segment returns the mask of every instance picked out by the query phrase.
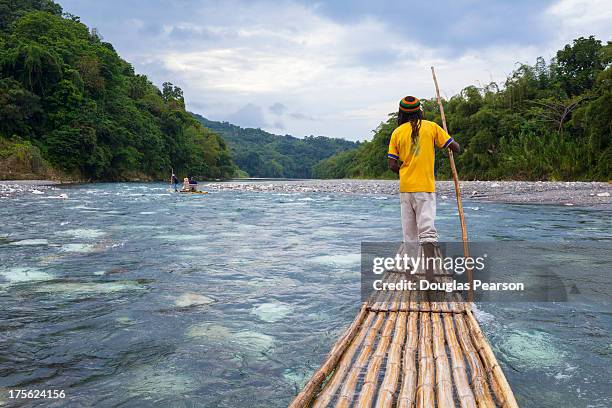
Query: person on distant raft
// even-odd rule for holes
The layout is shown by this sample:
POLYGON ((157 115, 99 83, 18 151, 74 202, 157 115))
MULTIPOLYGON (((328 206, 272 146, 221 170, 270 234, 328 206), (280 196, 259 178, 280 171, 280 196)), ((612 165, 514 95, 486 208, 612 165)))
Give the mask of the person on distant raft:
POLYGON ((171 178, 171 183, 172 187, 176 193, 177 192, 178 192, 177 186, 178 186, 179 181, 177 177, 173 172, 171 178))
POLYGON ((183 186, 182 191, 186 191, 184 192, 190 191, 190 187, 189 178, 187 177, 186 176, 183 180, 183 186))
POLYGON ((197 192, 197 188, 198 182, 193 178, 195 177, 191 176, 189 178, 189 191, 195 192, 196 190, 197 192))
MULTIPOLYGON (((435 182, 434 169, 435 147, 442 148, 449 148, 457 154, 460 150, 460 146, 438 124, 423 119, 423 110, 419 99, 413 96, 407 96, 400 101, 398 115, 398 126, 392 134, 388 150, 388 164, 390 169, 399 175, 400 181, 400 193, 401 215, 404 243, 417 243, 423 247, 423 252, 426 260, 434 257, 434 251, 438 241, 438 236, 434 223, 436 212, 435 182)), ((428 281, 433 278, 433 267, 427 267, 426 272, 428 281)))

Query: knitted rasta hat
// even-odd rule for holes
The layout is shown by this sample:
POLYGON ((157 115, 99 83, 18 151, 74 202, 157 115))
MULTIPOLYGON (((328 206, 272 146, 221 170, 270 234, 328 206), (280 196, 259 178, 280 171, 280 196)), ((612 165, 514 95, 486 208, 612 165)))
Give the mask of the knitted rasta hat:
POLYGON ((399 109, 406 112, 415 112, 421 109, 421 104, 419 99, 413 96, 407 96, 401 100, 399 105, 399 109))

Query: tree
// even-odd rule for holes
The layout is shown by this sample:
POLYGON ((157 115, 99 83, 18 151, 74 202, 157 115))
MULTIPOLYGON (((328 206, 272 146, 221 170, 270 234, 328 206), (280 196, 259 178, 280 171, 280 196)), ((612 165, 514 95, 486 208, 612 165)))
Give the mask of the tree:
POLYGON ((9 137, 15 134, 27 136, 32 133, 32 127, 40 123, 42 110, 39 97, 31 92, 23 88, 19 82, 11 78, 0 79, 0 136, 9 137))
MULTIPOLYGON (((612 66, 612 42, 603 47, 599 40, 591 37, 576 39, 557 53, 557 58, 547 64, 543 58, 538 58, 533 66, 521 64, 508 76, 502 88, 493 83, 483 87, 470 86, 448 100, 443 101, 450 133, 463 146, 463 153, 455 157, 462 179, 494 179, 498 178, 548 180, 593 179, 612 180, 612 66)), ((364 143, 354 152, 333 156, 315 166, 316 174, 322 177, 364 177, 385 178, 389 176, 385 163, 385 138, 394 127, 395 120, 391 119, 377 129, 373 141, 364 143)), ((436 100, 422 100, 426 119, 441 123, 436 100)), ((436 169, 438 178, 451 176, 442 151, 436 154, 436 169)))
MULTIPOLYGON (((96 29, 89 30, 76 16, 61 14, 61 7, 49 0, 0 0, 0 138, 0 145, 4 146, 13 139, 25 146, 30 142, 55 167, 77 177, 114 180, 135 177, 165 178, 173 162, 177 172, 198 171, 201 177, 227 178, 235 171, 227 147, 219 137, 209 132, 185 111, 182 89, 166 82, 162 91, 153 86, 145 76, 135 74, 132 65, 121 59, 110 44, 104 42, 96 29)), ((4 152, 17 150, 7 147, 4 152)))
POLYGON ((609 57, 604 54, 601 41, 591 36, 587 38, 581 37, 574 40, 572 45, 566 45, 563 49, 558 51, 556 58, 558 75, 562 87, 569 97, 576 96, 592 88, 598 72, 603 70, 611 61, 609 57))
POLYGON ((183 92, 180 87, 176 86, 169 82, 164 82, 162 85, 162 96, 165 102, 174 109, 183 109, 184 111, 185 106, 183 92))

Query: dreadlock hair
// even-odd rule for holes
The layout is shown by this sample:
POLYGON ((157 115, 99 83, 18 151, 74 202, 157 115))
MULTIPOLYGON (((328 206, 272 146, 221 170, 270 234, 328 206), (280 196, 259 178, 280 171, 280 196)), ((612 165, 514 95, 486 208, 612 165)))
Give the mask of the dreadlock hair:
POLYGON ((407 112, 399 108, 398 115, 398 127, 405 123, 410 123, 412 128, 411 137, 413 145, 417 143, 418 138, 421 125, 421 122, 423 118, 423 111, 419 109, 413 112, 407 112))

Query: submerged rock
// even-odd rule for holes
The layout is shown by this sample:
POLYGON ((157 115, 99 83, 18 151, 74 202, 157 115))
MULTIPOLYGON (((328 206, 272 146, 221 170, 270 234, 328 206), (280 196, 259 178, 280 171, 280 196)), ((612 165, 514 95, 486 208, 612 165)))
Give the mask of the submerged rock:
POLYGON ((188 328, 186 333, 188 337, 195 338, 203 338, 207 339, 212 342, 224 342, 228 340, 233 334, 226 328, 222 326, 210 323, 200 323, 192 326, 188 328))
POLYGON ((79 229, 71 229, 58 232, 59 235, 72 236, 70 237, 85 239, 92 239, 100 237, 105 235, 105 232, 97 229, 77 228, 79 229))
POLYGON ((39 285, 36 289, 37 292, 56 293, 73 296, 83 295, 102 294, 112 293, 131 290, 139 290, 143 287, 135 281, 109 281, 107 282, 58 282, 39 285))
POLYGON ((73 244, 68 244, 62 245, 61 250, 63 252, 84 253, 94 252, 93 251, 97 248, 93 245, 89 244, 80 244, 77 243, 73 244))
POLYGON ((185 293, 175 300, 175 305, 180 308, 186 308, 196 306, 201 306, 210 304, 215 302, 215 300, 209 297, 202 295, 194 293, 185 293))
POLYGON ((187 336, 193 338, 201 339, 204 343, 218 343, 239 351, 245 352, 248 354, 258 355, 269 352, 275 345, 275 340, 273 336, 258 332, 249 330, 245 330, 234 332, 227 328, 222 326, 210 323, 202 323, 191 326, 187 331, 187 336))
POLYGON ((263 321, 270 323, 280 321, 292 312, 292 308, 286 304, 280 303, 264 303, 255 307, 251 310, 251 314, 253 314, 263 321))
POLYGON ((39 246, 48 245, 48 240, 46 239, 24 239, 26 240, 22 240, 10 242, 10 245, 19 246, 39 246))
POLYGON ((137 323, 137 321, 131 318, 126 316, 123 316, 116 319, 115 320, 116 322, 122 325, 129 326, 133 325, 137 323))
POLYGON ((361 259, 361 254, 345 254, 343 255, 324 255, 311 258, 311 261, 316 263, 340 267, 355 267, 360 265, 361 259))
POLYGON ((302 372, 300 373, 294 371, 290 369, 286 369, 283 373, 284 380, 290 384, 294 385, 297 390, 301 390, 310 378, 311 373, 302 372))
POLYGON ((130 375, 131 381, 127 386, 128 393, 139 397, 179 395, 188 393, 198 389, 199 385, 194 378, 188 375, 171 371, 171 368, 166 368, 156 365, 139 369, 130 375))
POLYGON ((231 341, 237 344, 240 348, 245 350, 250 351, 261 353, 266 352, 273 348, 275 342, 273 337, 265 334, 248 330, 246 330, 233 334, 231 341))
POLYGON ((21 283, 33 281, 40 281, 51 280, 55 278, 55 276, 51 274, 36 268, 20 267, 16 267, 14 268, 0 270, 0 275, 10 284, 21 283))

